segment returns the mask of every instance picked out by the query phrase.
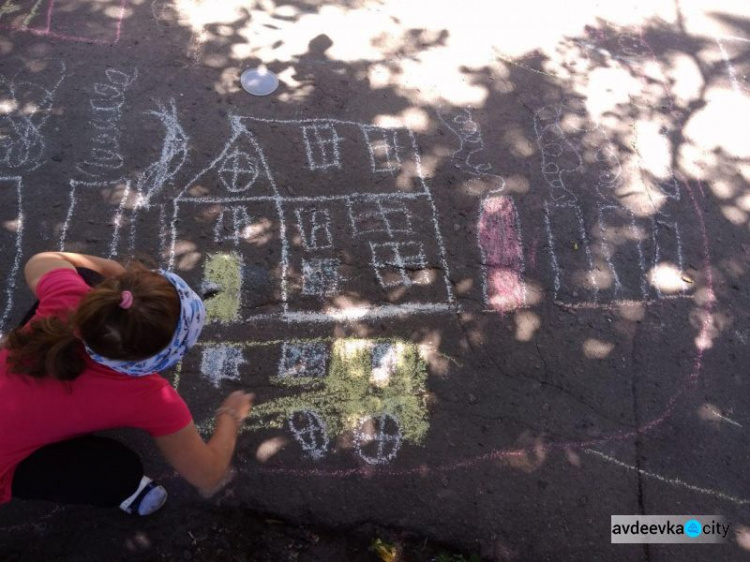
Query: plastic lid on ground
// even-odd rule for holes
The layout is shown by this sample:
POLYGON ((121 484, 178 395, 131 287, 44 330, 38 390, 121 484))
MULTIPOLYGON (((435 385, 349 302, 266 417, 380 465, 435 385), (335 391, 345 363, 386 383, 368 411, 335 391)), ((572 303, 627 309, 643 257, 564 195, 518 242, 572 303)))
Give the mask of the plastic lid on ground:
POLYGON ((279 82, 275 74, 263 66, 256 68, 248 69, 243 72, 240 79, 243 89, 252 95, 263 96, 270 94, 277 89, 279 82))

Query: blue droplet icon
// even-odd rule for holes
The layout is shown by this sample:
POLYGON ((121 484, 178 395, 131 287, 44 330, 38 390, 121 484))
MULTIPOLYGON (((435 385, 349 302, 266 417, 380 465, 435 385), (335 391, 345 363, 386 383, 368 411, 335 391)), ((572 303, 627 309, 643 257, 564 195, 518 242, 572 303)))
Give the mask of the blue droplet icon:
POLYGON ((702 526, 700 522, 695 519, 691 519, 685 523, 684 529, 686 535, 692 538, 697 537, 702 534, 702 526))

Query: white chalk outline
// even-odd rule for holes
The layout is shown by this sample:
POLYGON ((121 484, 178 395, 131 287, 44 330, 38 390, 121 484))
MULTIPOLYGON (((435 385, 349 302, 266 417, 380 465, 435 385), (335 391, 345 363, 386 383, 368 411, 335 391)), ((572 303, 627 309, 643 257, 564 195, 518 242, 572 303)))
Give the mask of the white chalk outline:
POLYGON ((338 269, 341 264, 338 258, 315 258, 302 258, 302 294, 306 296, 316 296, 321 298, 335 296, 339 293, 339 286, 341 279, 338 269))
POLYGON ((328 344, 320 341, 284 341, 282 345, 282 352, 279 361, 276 379, 288 380, 312 378, 317 379, 325 378, 328 372, 327 369, 330 358, 330 350, 328 344), (308 356, 317 361, 322 361, 322 370, 314 374, 304 375, 307 370, 306 364, 302 374, 293 374, 289 368, 295 366, 290 364, 290 355, 292 351, 296 354, 296 358, 308 356))
MULTIPOLYGON (((124 181, 125 188, 116 212, 113 219, 113 234, 109 250, 108 258, 111 259, 117 255, 117 250, 119 243, 120 234, 125 206, 128 201, 131 189, 130 188, 131 184, 129 180, 124 181)), ((131 223, 131 231, 134 230, 135 225, 131 223)))
POLYGON ((103 148, 93 147, 89 149, 89 159, 76 163, 76 170, 89 178, 104 179, 103 173, 121 169, 125 163, 120 150, 120 133, 119 124, 122 116, 121 110, 125 102, 125 93, 138 76, 138 69, 134 67, 132 75, 128 75, 121 71, 110 67, 104 72, 110 84, 98 82, 93 85, 94 94, 104 100, 88 99, 92 117, 88 124, 94 129, 112 132, 108 134, 101 134, 92 138, 92 143, 109 145, 111 148, 103 148), (118 92, 114 99, 105 93, 109 89, 118 92), (96 168, 102 169, 102 173, 95 173, 89 169, 96 168), (99 114, 112 114, 103 117, 99 114), (119 90, 111 84, 119 86, 119 90), (103 143, 101 138, 107 138, 103 143))
POLYGON ((217 175, 224 186, 229 192, 236 193, 248 191, 258 179, 260 171, 251 156, 243 151, 235 148, 231 153, 226 156, 217 170, 217 175), (244 174, 248 174, 252 177, 242 185, 238 185, 238 178, 244 174), (225 175, 230 176, 230 179, 225 178, 225 175))
POLYGON ((15 234, 15 253, 12 266, 6 277, 5 296, 6 303, 0 318, 0 338, 3 335, 6 323, 10 315, 14 305, 14 293, 16 285, 16 278, 18 273, 21 268, 21 263, 23 255, 23 241, 24 221, 25 219, 23 211, 23 179, 19 176, 10 176, 6 177, 0 177, 0 183, 7 182, 16 184, 16 199, 18 212, 17 217, 17 228, 15 234))
POLYGON ((598 295, 599 289, 595 274, 595 269, 581 209, 576 203, 555 203, 545 202, 544 207, 545 225, 548 237, 549 250, 554 277, 554 291, 553 300, 557 301, 559 292, 561 287, 560 271, 555 250, 555 241, 551 226, 550 215, 550 208, 558 209, 567 208, 573 209, 578 220, 579 234, 580 239, 575 242, 580 242, 583 247, 585 253, 588 266, 588 275, 592 285, 591 289, 587 288, 581 289, 586 291, 593 290, 594 295, 593 300, 594 303, 598 302, 598 295))
POLYGON ((731 63, 731 60, 727 52, 721 39, 715 36, 714 39, 720 50, 732 86, 736 93, 741 94, 745 94, 745 89, 739 82, 735 70, 731 63))
POLYGON ((393 174, 401 168, 401 161, 399 153, 400 147, 398 143, 398 130, 370 125, 360 125, 360 129, 363 135, 365 143, 368 149, 373 173, 382 173, 393 174), (380 150, 384 155, 386 160, 379 159, 375 156, 380 150), (371 138, 376 131, 381 137, 374 140, 371 138), (391 139, 387 138, 390 133, 391 139))
POLYGON ((359 428, 355 433, 355 437, 354 442, 356 454, 365 462, 372 465, 378 465, 387 464, 396 457, 401 447, 403 441, 403 437, 400 420, 392 414, 386 413, 372 416, 366 416, 360 420, 359 428), (377 456, 366 455, 362 450, 363 447, 372 443, 377 442, 377 456), (394 435, 386 433, 385 428, 387 418, 391 418, 397 429, 397 433, 394 435), (375 434, 371 436, 365 434, 363 429, 365 425, 370 419, 375 426, 375 434), (392 443, 393 450, 384 455, 384 451, 385 443, 392 443))
POLYGON ((47 146, 41 130, 50 116, 49 110, 54 102, 54 97, 59 87, 65 79, 67 69, 64 61, 55 59, 55 63, 59 64, 59 70, 60 76, 53 86, 49 89, 27 80, 17 80, 25 68, 19 69, 11 79, 0 73, 0 88, 6 87, 10 103, 14 106, 8 115, 0 115, 0 121, 5 120, 10 124, 11 135, 6 135, 5 139, 14 139, 3 143, 4 155, 0 160, 5 166, 12 169, 23 168, 27 171, 34 171, 44 163, 43 157, 47 146), (43 94, 40 100, 35 100, 37 107, 30 111, 28 107, 24 113, 19 111, 16 90, 20 87, 32 87, 43 94))
POLYGON ((424 253, 424 244, 419 241, 398 242, 394 241, 384 242, 374 242, 369 242, 372 258, 372 264, 376 277, 382 288, 403 287, 410 287, 415 284, 424 284, 412 279, 407 274, 412 268, 420 270, 423 276, 428 265, 424 253), (386 281, 380 272, 385 269, 399 271, 399 280, 386 281), (401 249, 417 246, 419 252, 406 254, 401 249), (390 250, 388 258, 381 259, 382 254, 378 252, 383 249, 390 250), (392 257, 393 261, 388 260, 392 257))
POLYGON ((686 488, 692 491, 711 496, 727 501, 737 505, 745 505, 750 504, 750 499, 739 498, 720 491, 693 485, 676 478, 669 478, 640 468, 626 463, 593 449, 584 449, 584 452, 598 457, 617 466, 633 472, 636 472, 643 476, 654 479, 663 483, 678 487, 686 488))
POLYGON ((579 151, 567 140, 567 136, 560 125, 560 118, 562 111, 562 104, 552 106, 546 106, 536 111, 533 120, 536 139, 542 158, 542 174, 549 187, 549 195, 554 202, 571 202, 577 200, 577 196, 566 187, 562 174, 583 170, 583 159, 579 151), (580 165, 571 170, 563 170, 554 162, 547 161, 550 156, 556 156, 550 152, 550 146, 559 146, 562 151, 563 147, 559 143, 563 143, 575 153, 580 165), (544 143, 542 137, 546 131, 551 131, 561 141, 558 143, 544 143), (554 123, 541 126, 541 122, 551 121, 540 116, 546 111, 553 111, 554 123))
POLYGON ((220 153, 211 163, 192 178, 172 202, 173 208, 170 230, 171 238, 167 266, 170 270, 174 270, 176 257, 177 231, 181 203, 213 203, 263 201, 273 202, 277 210, 281 245, 281 303, 283 312, 253 316, 249 319, 266 320, 281 318, 284 322, 334 322, 358 319, 391 317, 419 313, 451 312, 458 309, 450 280, 450 270, 447 262, 445 245, 439 226, 434 198, 425 180, 421 164, 420 150, 412 130, 404 128, 410 140, 416 166, 417 176, 422 187, 422 193, 354 193, 343 196, 285 197, 281 195, 268 165, 264 152, 255 136, 243 122, 252 122, 293 125, 318 124, 334 124, 360 127, 363 123, 334 119, 279 120, 247 116, 230 115, 229 119, 232 131, 229 139, 220 153), (353 309, 319 313, 304 311, 290 313, 288 288, 289 244, 283 205, 299 202, 348 201, 352 197, 392 199, 412 199, 424 197, 430 207, 448 305, 429 303, 411 303, 374 307, 357 307, 353 309), (196 184, 201 177, 217 166, 236 142, 243 136, 248 139, 260 160, 262 172, 268 180, 272 192, 270 196, 202 198, 186 195, 190 187, 196 184))
POLYGON ((326 170, 330 168, 341 169, 341 159, 339 146, 343 138, 339 136, 332 122, 324 123, 317 122, 310 124, 301 124, 300 128, 305 146, 308 166, 309 170, 326 170), (317 163, 308 130, 312 130, 316 145, 322 158, 322 162, 317 163), (320 134, 324 131, 331 132, 329 139, 320 134), (326 147, 331 147, 331 154, 327 155, 326 147))
POLYGON ((149 208, 151 200, 158 193, 175 177, 187 160, 189 139, 179 122, 175 100, 172 98, 165 104, 159 101, 156 102, 157 110, 148 111, 148 114, 155 116, 161 121, 165 129, 165 134, 159 159, 147 167, 139 176, 136 181, 136 189, 139 195, 138 207, 149 208))
POLYGON ((314 207, 297 207, 294 211, 297 221, 297 226, 302 243, 303 249, 307 251, 311 250, 330 249, 333 247, 333 239, 331 231, 331 224, 330 209, 320 209, 314 207), (309 237, 305 226, 303 216, 303 211, 310 216, 310 220, 309 237), (318 244, 318 233, 323 230, 325 241, 323 244, 318 244), (323 221, 319 223, 316 218, 321 214, 323 217, 323 221))
POLYGON ((117 180, 99 181, 92 181, 70 180, 69 198, 70 202, 63 225, 60 236, 60 243, 59 247, 60 251, 65 251, 66 242, 77 203, 77 193, 78 189, 114 188, 120 185, 124 185, 124 189, 113 218, 113 234, 109 248, 109 257, 117 256, 117 251, 125 206, 129 198, 131 182, 126 179, 115 179, 117 180))
MULTIPOLYGON (((679 226, 677 220, 667 220, 663 217, 659 218, 653 216, 652 221, 652 238, 654 246, 653 268, 659 265, 661 257, 661 248, 658 242, 658 234, 660 230, 660 224, 668 230, 673 230, 675 234, 674 238, 677 246, 677 264, 680 274, 683 274, 684 270, 683 246, 679 226)), ((657 284, 653 286, 659 298, 663 298, 664 296, 657 284)), ((680 292, 685 292, 687 288, 684 284, 680 292)))
POLYGON ((243 229, 248 229, 253 223, 245 205, 233 205, 231 206, 223 207, 215 222, 214 231, 214 243, 220 243, 229 239, 234 243, 235 247, 239 245, 240 239, 246 239, 242 234, 243 229), (225 214, 231 210, 232 229, 231 234, 224 234, 223 229, 225 222, 225 214))
POLYGON ((394 237, 394 233, 407 234, 412 234, 412 215, 408 208, 403 202, 395 198, 387 198, 382 196, 369 198, 374 201, 377 209, 367 209, 363 212, 360 210, 355 217, 354 206, 359 198, 352 196, 347 201, 347 210, 354 237, 364 234, 387 233, 390 239, 394 237), (384 229, 375 228, 364 230, 357 225, 368 219, 375 219, 383 224, 384 229), (405 223, 403 228, 394 228, 389 217, 394 217, 401 214, 405 223), (391 200, 396 201, 396 206, 387 203, 391 200), (385 200, 386 205, 382 204, 385 200))
POLYGON ((505 186, 505 181, 503 177, 492 172, 492 166, 488 161, 477 164, 471 162, 473 156, 483 151, 485 147, 480 127, 473 118, 471 113, 472 107, 461 108, 458 115, 454 116, 451 120, 457 126, 455 127, 448 123, 439 108, 437 112, 438 118, 459 140, 459 148, 451 155, 456 167, 477 177, 494 177, 500 179, 503 185, 497 190, 502 190, 505 186))
POLYGON ((305 452, 314 460, 322 459, 327 454, 330 441, 327 432, 327 426, 323 418, 317 414, 314 410, 298 410, 290 414, 287 420, 287 424, 295 439, 305 452), (305 415, 308 422, 308 426, 302 429, 295 427, 293 420, 296 415, 305 415), (318 447, 314 438, 317 431, 322 431, 323 443, 318 447), (310 436, 310 442, 305 441, 304 436, 310 436), (317 424, 317 428, 313 423, 313 420, 317 424))
MULTIPOLYGON (((606 227, 609 225, 605 221, 604 211, 626 212, 629 217, 629 227, 637 249, 639 259, 638 264, 641 272, 640 277, 640 289, 643 300, 648 297, 648 289, 646 281, 646 262, 640 238, 638 235, 638 228, 635 221, 635 214, 629 209, 621 205, 609 204, 603 204, 598 206, 598 224, 601 240, 613 248, 613 252, 617 250, 617 245, 608 239, 606 233, 606 227)), ((605 261, 612 275, 615 289, 614 292, 616 300, 623 287, 609 251, 604 254, 605 261)))
POLYGON ((240 370, 240 366, 247 363, 243 353, 243 349, 236 346, 223 346, 206 346, 202 348, 200 370, 201 374, 205 376, 215 388, 220 388, 222 380, 240 380, 241 376, 240 370), (216 367, 216 371, 210 370, 211 367, 216 367))

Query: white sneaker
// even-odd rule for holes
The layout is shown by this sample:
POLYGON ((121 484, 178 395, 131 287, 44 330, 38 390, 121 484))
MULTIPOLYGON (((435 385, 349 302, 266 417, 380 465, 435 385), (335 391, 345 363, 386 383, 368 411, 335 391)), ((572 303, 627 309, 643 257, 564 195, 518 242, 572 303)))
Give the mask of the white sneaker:
POLYGON ((120 508, 127 513, 142 516, 149 515, 160 509, 166 501, 168 495, 166 489, 147 476, 143 476, 138 488, 135 493, 121 503, 120 508))

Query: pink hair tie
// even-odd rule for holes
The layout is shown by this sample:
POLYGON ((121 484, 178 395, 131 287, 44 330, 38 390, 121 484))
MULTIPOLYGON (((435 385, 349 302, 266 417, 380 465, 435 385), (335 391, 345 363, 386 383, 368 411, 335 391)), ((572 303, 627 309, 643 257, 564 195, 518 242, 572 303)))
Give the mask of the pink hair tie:
POLYGON ((128 309, 132 306, 133 302, 133 296, 131 292, 126 290, 122 292, 121 300, 119 306, 123 309, 128 309))

